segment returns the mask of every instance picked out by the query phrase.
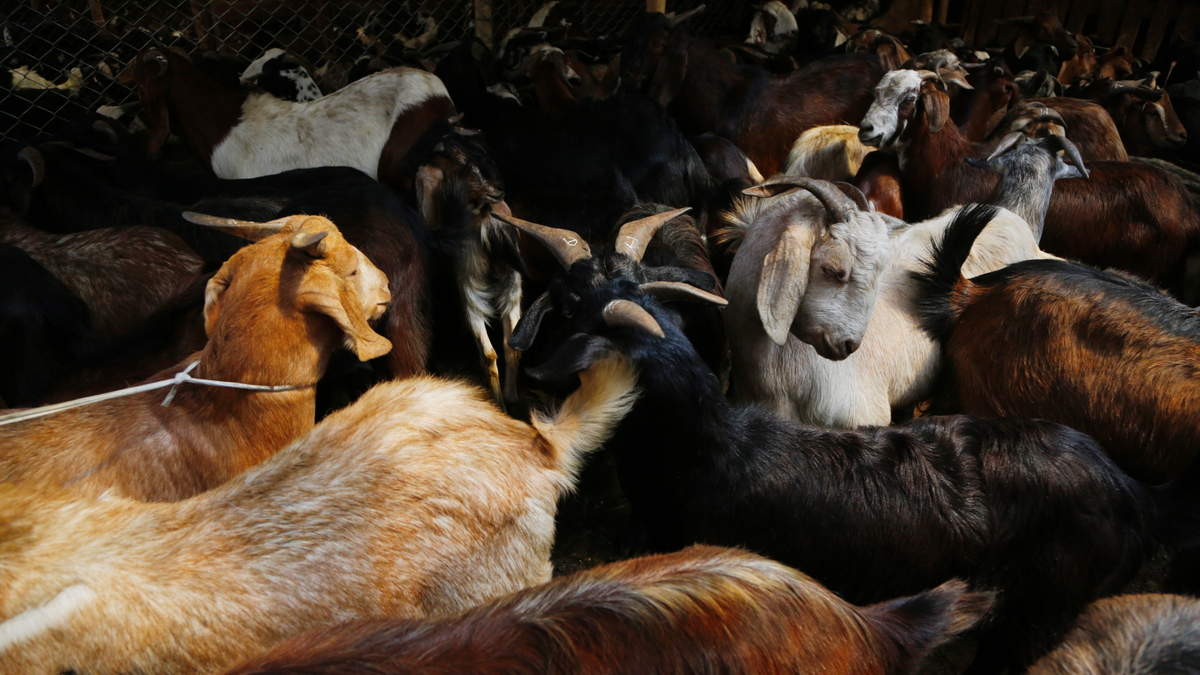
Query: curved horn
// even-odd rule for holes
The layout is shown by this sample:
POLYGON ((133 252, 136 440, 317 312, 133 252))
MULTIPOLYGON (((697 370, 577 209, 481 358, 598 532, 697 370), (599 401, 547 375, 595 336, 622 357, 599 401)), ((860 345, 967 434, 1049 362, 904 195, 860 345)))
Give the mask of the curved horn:
POLYGON ((113 145, 119 145, 120 141, 118 134, 111 124, 103 120, 97 120, 93 123, 92 128, 110 141, 113 145))
POLYGON ((610 327, 629 327, 637 329, 658 338, 663 338, 665 334, 661 327, 651 314, 639 305, 631 301, 623 299, 616 299, 609 302, 604 308, 602 314, 605 323, 610 327))
POLYGON ((855 203, 858 210, 866 212, 874 212, 874 208, 861 190, 856 186, 844 181, 837 181, 832 184, 837 187, 842 193, 855 203))
POLYGON ((623 254, 635 262, 640 262, 650 241, 659 229, 677 217, 689 211, 691 207, 687 207, 657 214, 629 222, 621 227, 618 234, 616 244, 616 251, 623 254))
POLYGON ((18 153, 18 157, 24 161, 30 166, 33 177, 30 189, 36 189, 44 179, 46 172, 45 161, 41 152, 36 148, 31 146, 23 149, 18 153))
POLYGON ((564 269, 568 269, 577 261, 590 258, 591 252, 588 243, 582 239, 578 233, 570 230, 554 228, 527 221, 511 216, 502 214, 494 210, 491 215, 525 232, 540 242, 553 253, 564 269))
POLYGON ((743 190, 743 194, 761 197, 768 197, 779 193, 779 190, 771 190, 772 186, 784 186, 801 188, 810 192, 822 203, 829 213, 835 217, 835 222, 848 222, 852 215, 857 210, 857 206, 836 187, 832 183, 823 180, 803 177, 782 176, 767 181, 758 186, 743 190))
POLYGON ((640 290, 661 300, 690 300, 706 302, 723 307, 728 305, 728 301, 724 298, 715 294, 708 292, 686 283, 671 281, 654 281, 640 284, 640 290))
POLYGON ((1005 136, 989 156, 986 161, 990 162, 1007 151, 1021 143, 1026 136, 1020 132, 1012 132, 1005 136))
POLYGON ((152 75, 152 78, 158 78, 164 76, 168 69, 168 59, 161 53, 154 50, 143 55, 142 60, 143 64, 148 64, 152 61, 156 62, 158 66, 158 70, 156 74, 152 75))
POLYGON ((282 219, 263 223, 220 217, 192 212, 184 212, 182 215, 185 220, 192 223, 209 227, 252 241, 257 241, 280 232, 287 219, 282 219))
POLYGON ((1076 145, 1064 136, 1052 135, 1046 137, 1045 144, 1053 151, 1061 150, 1064 151, 1071 163, 1082 174, 1085 179, 1090 179, 1090 172, 1086 167, 1082 157, 1076 145))
POLYGON ((706 7, 705 3, 701 5, 670 18, 670 26, 673 28, 695 15, 700 14, 706 7))
POLYGON ((1051 108, 1046 107, 1039 110, 1037 116, 1031 121, 1047 121, 1052 122, 1061 126, 1065 129, 1067 125, 1065 121, 1057 111, 1051 108))

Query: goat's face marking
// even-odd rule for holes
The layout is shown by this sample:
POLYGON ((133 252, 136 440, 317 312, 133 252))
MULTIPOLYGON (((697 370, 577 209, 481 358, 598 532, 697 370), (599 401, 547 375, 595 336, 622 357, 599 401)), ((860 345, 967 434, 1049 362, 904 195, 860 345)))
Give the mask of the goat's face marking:
POLYGON ((919 72, 910 70, 898 70, 887 73, 876 87, 875 99, 860 124, 859 139, 865 145, 878 147, 885 150, 895 149, 895 145, 912 117, 921 88, 922 80, 919 72))

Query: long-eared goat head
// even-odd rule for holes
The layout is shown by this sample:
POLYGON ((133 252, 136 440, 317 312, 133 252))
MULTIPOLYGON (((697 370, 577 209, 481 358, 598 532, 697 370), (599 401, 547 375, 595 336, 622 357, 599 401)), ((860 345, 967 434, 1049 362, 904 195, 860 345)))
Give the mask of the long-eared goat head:
POLYGON ((166 97, 166 92, 172 77, 181 69, 189 69, 191 65, 190 58, 183 54, 167 49, 150 49, 137 56, 119 77, 121 82, 128 85, 136 85, 148 125, 147 154, 152 156, 160 150, 170 133, 170 121, 166 97))
POLYGON ((497 216, 520 229, 545 246, 560 264, 565 272, 553 278, 550 288, 533 302, 517 326, 509 342, 509 346, 520 351, 529 351, 547 316, 554 311, 567 320, 575 313, 575 307, 587 293, 618 279, 626 280, 641 293, 667 300, 688 300, 723 306, 728 303, 721 296, 718 282, 713 274, 681 266, 652 266, 643 264, 643 259, 656 233, 673 220, 687 212, 688 208, 663 211, 625 223, 619 230, 611 250, 594 256, 588 243, 573 231, 545 226, 502 214, 497 216))
POLYGON ((781 176, 744 191, 749 196, 772 199, 755 210, 753 224, 780 235, 761 263, 756 300, 759 317, 768 336, 778 345, 785 345, 789 334, 813 346, 822 357, 833 360, 845 359, 861 345, 879 290, 881 277, 889 261, 888 225, 855 187, 815 179, 781 176))
POLYGON ((187 212, 183 216, 190 221, 257 242, 233 255, 206 285, 204 315, 206 333, 212 338, 223 301, 229 293, 257 295, 262 302, 290 304, 293 311, 310 316, 321 315, 331 320, 341 334, 343 345, 363 361, 383 356, 391 350, 392 344, 367 324, 383 314, 390 299, 387 277, 357 249, 347 242, 332 222, 320 216, 297 215, 263 223, 237 220, 187 212), (262 286, 264 275, 246 273, 264 266, 278 271, 265 276, 279 281, 277 287, 262 286), (238 288, 245 283, 256 283, 254 288, 238 288))
POLYGON ((923 109, 928 119, 929 133, 939 132, 949 117, 949 99, 938 90, 945 90, 944 82, 938 73, 930 71, 898 70, 884 74, 875 91, 875 98, 860 124, 859 139, 863 144, 898 153, 911 137, 905 133, 916 118, 919 109, 923 109))

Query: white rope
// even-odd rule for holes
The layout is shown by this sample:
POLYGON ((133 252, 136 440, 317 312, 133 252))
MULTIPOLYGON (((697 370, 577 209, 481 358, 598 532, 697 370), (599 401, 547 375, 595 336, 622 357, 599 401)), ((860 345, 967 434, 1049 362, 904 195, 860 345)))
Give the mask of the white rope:
POLYGON ((161 405, 165 407, 170 405, 180 384, 191 383, 209 386, 240 389, 254 391, 277 392, 304 389, 315 385, 282 385, 276 386, 258 385, 212 380, 192 377, 189 373, 200 364, 196 361, 170 379, 157 382, 144 384, 73 400, 9 413, 0 416, 0 426, 45 416, 70 409, 171 386, 161 405))

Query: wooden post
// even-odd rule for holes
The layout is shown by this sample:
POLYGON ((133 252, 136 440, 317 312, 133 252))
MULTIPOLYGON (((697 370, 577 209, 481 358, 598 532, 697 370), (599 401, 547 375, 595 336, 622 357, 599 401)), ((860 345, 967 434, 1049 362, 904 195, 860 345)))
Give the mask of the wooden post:
POLYGON ((947 23, 949 0, 938 0, 936 14, 936 22, 943 24, 947 23))
POLYGON ((647 0, 646 5, 646 12, 654 12, 665 13, 666 0, 647 0))
POLYGON ((103 35, 107 35, 105 20, 102 9, 100 5, 100 0, 88 0, 88 4, 90 9, 93 20, 97 27, 100 34, 103 35))
POLYGON ((489 49, 493 49, 493 9, 490 0, 474 0, 475 18, 475 34, 489 49))

